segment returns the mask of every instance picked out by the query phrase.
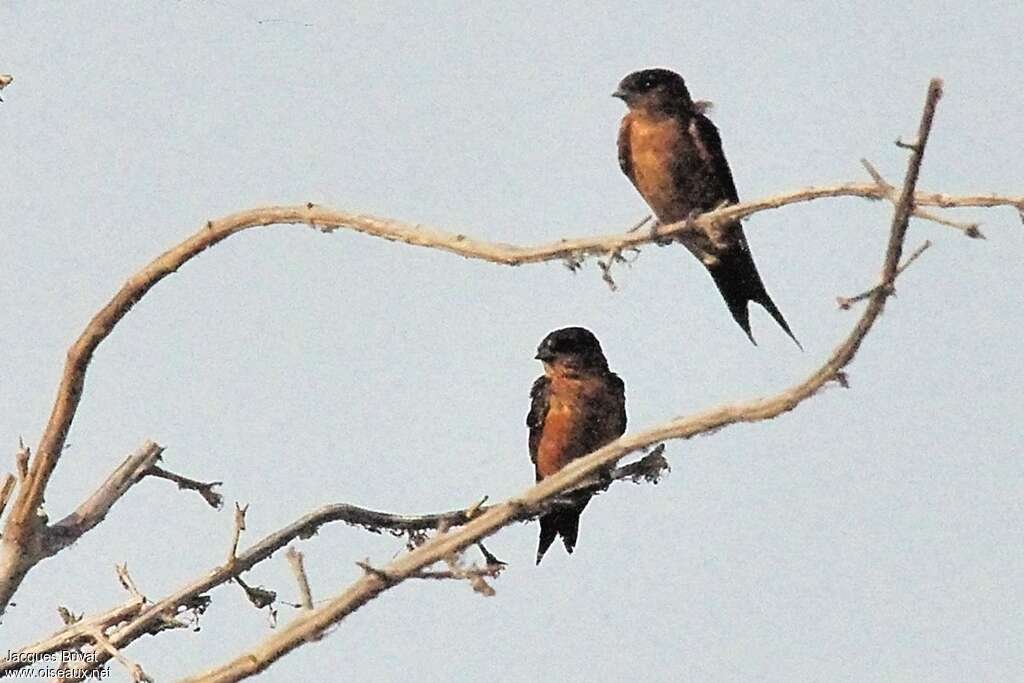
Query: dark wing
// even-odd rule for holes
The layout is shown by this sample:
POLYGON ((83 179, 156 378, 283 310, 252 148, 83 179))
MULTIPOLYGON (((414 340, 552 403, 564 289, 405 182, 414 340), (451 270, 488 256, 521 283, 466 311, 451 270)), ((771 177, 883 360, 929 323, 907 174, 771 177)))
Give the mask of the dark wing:
POLYGON ((549 406, 549 393, 550 381, 547 376, 540 376, 535 381, 531 390, 531 407, 526 419, 526 423, 529 429, 529 449, 532 463, 536 464, 537 451, 543 431, 544 422, 549 406))
POLYGON ((627 417, 625 407, 625 388, 624 383, 618 375, 614 373, 610 373, 609 382, 609 387, 614 398, 614 401, 617 407, 617 414, 615 428, 616 438, 625 432, 627 424, 627 417))
POLYGON ((628 115, 622 118, 619 130, 618 139, 618 154, 619 164, 622 171, 630 180, 635 185, 633 173, 632 160, 629 135, 630 119, 628 115))
POLYGON ((589 401, 585 419, 587 427, 577 435, 578 452, 572 457, 579 457, 595 450, 611 442, 623 434, 626 428, 625 393, 624 383, 615 373, 607 372, 601 379, 602 389, 601 394, 589 401))
POLYGON ((732 203, 739 203, 738 196, 730 169, 724 154, 720 137, 716 126, 705 116, 699 114, 691 119, 690 129, 691 135, 695 135, 694 146, 716 180, 723 194, 723 198, 732 203))

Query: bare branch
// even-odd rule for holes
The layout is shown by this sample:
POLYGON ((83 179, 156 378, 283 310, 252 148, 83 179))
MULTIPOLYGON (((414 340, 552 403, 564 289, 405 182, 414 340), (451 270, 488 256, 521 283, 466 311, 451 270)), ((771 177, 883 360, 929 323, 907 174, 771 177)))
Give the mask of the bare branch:
MULTIPOLYGON (((235 557, 233 563, 216 566, 191 583, 160 600, 107 636, 116 647, 122 648, 164 623, 181 608, 204 610, 210 601, 202 594, 235 578, 297 539, 305 539, 315 535, 320 527, 333 522, 342 522, 378 533, 385 529, 395 533, 419 533, 463 525, 489 509, 480 501, 469 508, 440 513, 413 516, 384 513, 346 504, 326 505, 267 536, 235 557)), ((639 460, 615 469, 607 478, 611 481, 656 482, 669 467, 663 455, 664 445, 659 445, 639 460)), ((532 507, 524 505, 517 510, 518 520, 524 521, 535 518, 557 505, 571 505, 575 501, 565 496, 555 496, 532 507)), ((71 680, 102 665, 110 658, 101 653, 96 661, 75 663, 66 679, 71 680)), ((570 487, 565 493, 586 491, 594 494, 608 487, 608 481, 593 483, 588 480, 578 487, 570 487)), ((488 566, 505 564, 478 544, 488 566)), ((370 564, 356 563, 370 574, 376 570, 370 564)))
POLYGON ((97 627, 93 627, 88 634, 95 642, 98 647, 114 658, 127 669, 134 683, 153 683, 153 679, 148 676, 138 664, 127 657, 110 642, 105 635, 102 630, 97 627))
POLYGON ((115 570, 122 587, 134 597, 142 597, 142 595, 128 571, 127 563, 115 565, 115 570))
POLYGON ((235 511, 233 521, 233 537, 227 560, 227 566, 231 566, 236 562, 237 556, 237 550, 240 539, 241 532, 246 528, 245 523, 245 519, 248 508, 248 504, 243 507, 236 502, 235 505, 235 511))
MULTIPOLYGON (((239 576, 235 576, 233 580, 242 588, 251 604, 252 604, 258 609, 262 609, 266 607, 271 607, 277 598, 277 593, 262 586, 251 586, 239 576)), ((272 610, 272 619, 274 614, 272 610)))
MULTIPOLYGON (((967 237, 984 239, 984 235, 981 233, 977 222, 966 222, 949 219, 915 207, 914 216, 962 231, 967 237)), ((897 190, 883 178, 876 168, 864 158, 861 162, 873 179, 889 200, 894 202, 898 201, 897 190)))
MULTIPOLYGON (((23 486, 19 487, 6 521, 0 547, 0 613, 5 609, 27 571, 43 556, 39 549, 46 528, 37 515, 44 500, 46 486, 57 464, 83 392, 86 372, 96 348, 113 330, 116 325, 152 287, 206 249, 245 229, 281 224, 303 224, 326 232, 347 229, 393 241, 445 251, 470 258, 508 265, 560 260, 577 265, 584 256, 609 254, 699 229, 714 233, 717 227, 765 210, 827 197, 858 196, 877 199, 889 197, 879 184, 848 183, 828 187, 810 188, 751 202, 729 206, 674 224, 658 226, 656 230, 559 241, 533 248, 474 240, 467 236, 403 222, 331 210, 310 203, 303 206, 277 206, 241 212, 207 223, 203 229, 155 259, 132 277, 92 319, 69 350, 54 405, 23 486)), ((944 195, 922 195, 916 198, 915 205, 968 206, 1011 205, 1024 211, 1024 199, 990 195, 963 199, 944 195)))
POLYGON ((98 615, 87 617, 34 644, 11 652, 10 656, 0 659, 0 676, 16 670, 29 666, 43 656, 89 644, 89 636, 93 629, 106 629, 134 618, 142 612, 146 600, 140 596, 135 596, 123 604, 98 615))
POLYGON ((201 482, 169 471, 161 467, 154 465, 149 468, 145 474, 147 476, 165 479, 176 483, 179 489, 186 490, 194 490, 202 496, 210 506, 219 510, 223 504, 223 497, 220 493, 213 491, 213 488, 222 485, 222 481, 206 482, 201 482))
POLYGON ((627 232, 635 232, 640 229, 644 226, 649 222, 653 220, 653 216, 649 214, 643 218, 627 230, 627 232))
MULTIPOLYGON (((847 310, 851 308, 852 304, 861 301, 870 297, 882 285, 878 285, 851 297, 837 297, 837 303, 840 309, 847 310)), ((932 246, 932 242, 926 239, 897 269, 896 276, 901 274, 925 251, 932 246)))
POLYGON ((302 553, 293 547, 289 547, 285 554, 293 573, 295 574, 300 594, 300 604, 303 609, 310 610, 314 607, 310 588, 303 561, 304 557, 302 553))
POLYGON ((111 473, 98 490, 94 493, 72 513, 46 530, 46 541, 41 548, 47 556, 52 555, 75 542, 85 533, 101 522, 113 506, 133 486, 145 476, 147 472, 159 459, 163 451, 162 447, 151 441, 146 441, 136 452, 129 456, 111 473))
POLYGON ((935 78, 930 84, 916 142, 913 146, 903 187, 894 214, 882 272, 882 285, 871 296, 865 311, 847 338, 820 368, 802 382, 774 397, 719 407, 693 416, 676 419, 639 433, 621 438, 568 465, 554 475, 546 478, 517 497, 487 510, 457 531, 438 535, 374 573, 367 573, 342 593, 312 611, 302 613, 283 629, 234 660, 186 680, 207 682, 238 681, 264 670, 279 658, 313 638, 321 636, 325 630, 387 589, 448 556, 486 537, 512 522, 523 507, 537 504, 585 481, 630 452, 666 439, 682 439, 741 422, 757 422, 775 417, 791 410, 816 393, 851 361, 883 309, 895 279, 906 232, 913 209, 914 191, 937 102, 941 95, 941 81, 935 78))
POLYGON ((411 575, 407 578, 421 579, 444 580, 465 580, 477 577, 483 577, 494 578, 498 577, 505 567, 504 565, 490 565, 482 568, 476 567, 471 567, 459 569, 439 570, 422 570, 411 575))
POLYGON ((13 492, 16 480, 13 474, 6 474, 0 487, 0 517, 1 519, 11 494, 13 492))
POLYGON ((19 448, 15 456, 16 471, 19 483, 25 481, 28 475, 28 464, 31 453, 30 449, 24 444, 23 440, 19 437, 19 448))

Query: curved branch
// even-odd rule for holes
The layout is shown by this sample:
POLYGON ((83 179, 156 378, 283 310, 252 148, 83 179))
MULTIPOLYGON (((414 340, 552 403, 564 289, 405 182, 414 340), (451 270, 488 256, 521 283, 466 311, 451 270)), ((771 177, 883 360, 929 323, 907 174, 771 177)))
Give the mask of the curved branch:
MULTIPOLYGON (((43 557, 40 547, 46 531, 46 520, 40 514, 47 485, 61 455, 83 391, 87 369, 97 347, 128 312, 153 286, 208 248, 243 230, 278 224, 304 224, 328 232, 343 228, 390 240, 447 251, 462 256, 507 265, 516 265, 562 259, 576 262, 585 255, 614 254, 628 248, 699 229, 715 232, 719 226, 765 210, 828 197, 851 196, 893 200, 892 191, 885 183, 848 183, 800 190, 757 201, 725 207, 688 221, 659 227, 651 231, 638 231, 587 238, 569 239, 530 248, 471 239, 467 236, 407 223, 358 214, 344 213, 315 205, 270 207, 241 212, 207 223, 204 228, 154 260, 127 281, 112 299, 92 319, 69 350, 55 401, 27 477, 18 488, 0 540, 0 611, 1 615, 27 572, 43 557)), ((1024 213, 1024 199, 986 194, 961 198, 935 193, 920 193, 907 211, 915 212, 918 205, 957 206, 1013 206, 1024 213)))
MULTIPOLYGON (((55 467, 82 394, 86 370, 97 347, 128 312, 156 284, 208 248, 243 230, 280 224, 305 224, 328 233, 342 228, 393 241, 447 251, 468 258, 510 266, 612 253, 695 230, 707 230, 767 210, 823 198, 849 196, 877 199, 889 198, 890 189, 878 183, 846 183, 832 186, 808 188, 722 208, 697 217, 692 221, 659 226, 656 230, 630 232, 566 240, 530 247, 475 240, 461 234, 393 220, 337 211, 315 205, 270 207, 240 212, 209 223, 202 230, 166 252, 130 278, 89 323, 83 333, 70 348, 52 412, 37 449, 25 487, 21 487, 4 534, 15 542, 31 531, 31 520, 43 501, 45 487, 55 467)), ((935 193, 917 193, 914 205, 994 207, 1004 205, 1024 210, 1024 199, 998 195, 979 195, 959 197, 935 193)), ((0 589, 0 605, 5 604, 4 591, 0 589)))
POLYGON ((320 636, 330 627, 381 593, 417 572, 486 537, 512 522, 523 506, 535 505, 580 483, 630 452, 667 439, 684 439, 740 422, 755 422, 772 418, 789 411, 816 393, 851 361, 883 309, 895 279, 905 236, 913 209, 914 191, 937 102, 942 92, 941 81, 935 78, 930 84, 916 142, 909 146, 911 154, 903 187, 894 214, 882 272, 882 286, 871 295, 865 311, 850 334, 819 369, 802 382, 774 397, 719 407, 693 416, 676 419, 649 430, 621 438, 568 465, 553 476, 546 478, 517 497, 490 509, 457 531, 441 534, 395 560, 379 571, 364 575, 341 594, 316 609, 301 614, 281 631, 269 637, 241 657, 186 680, 209 682, 237 681, 262 671, 288 652, 320 636))

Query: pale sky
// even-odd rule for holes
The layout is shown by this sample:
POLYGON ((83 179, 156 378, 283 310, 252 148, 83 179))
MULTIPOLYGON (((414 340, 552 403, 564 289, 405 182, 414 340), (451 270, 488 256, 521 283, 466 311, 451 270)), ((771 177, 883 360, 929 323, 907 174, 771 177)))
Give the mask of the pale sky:
MULTIPOLYGON (((683 74, 695 99, 710 99, 741 198, 756 199, 806 186, 868 179, 858 160, 865 156, 897 184, 907 157, 892 141, 914 134, 930 76, 946 83, 920 180, 924 191, 1024 195, 1019 3, 717 4, 421 4, 382 9, 379 3, 74 3, 0 4, 0 72, 15 75, 0 104, 0 305, 5 314, 0 379, 0 471, 11 469, 19 435, 34 445, 45 423, 68 345, 129 275, 213 218, 260 205, 314 202, 524 245, 626 229, 647 208, 616 165, 615 137, 624 106, 609 96, 622 76, 640 67, 665 66, 683 74)), ((836 311, 835 296, 859 293, 877 278, 892 207, 842 198, 799 205, 751 217, 745 229, 765 284, 806 348, 802 354, 759 307, 752 312, 755 348, 733 322, 705 272, 683 249, 647 247, 610 292, 592 261, 574 275, 558 263, 508 268, 351 234, 278 226, 241 234, 205 253, 154 289, 99 348, 69 441, 46 498, 52 520, 65 515, 146 438, 164 445, 166 467, 198 479, 221 480, 228 507, 218 512, 165 481, 145 481, 126 496, 99 528, 30 573, 0 627, 0 655, 58 629, 57 605, 92 614, 124 600, 112 566, 126 561, 142 591, 155 600, 224 561, 234 500, 251 504, 243 546, 327 502, 346 502, 391 512, 426 513, 514 495, 532 482, 525 423, 537 343, 552 329, 578 323, 594 331, 626 386, 630 431, 732 400, 768 395, 799 381, 843 338, 859 313, 836 311)), ((1012 208, 953 213, 981 223, 988 241, 970 241, 949 228, 915 221, 907 244, 936 243, 909 271, 849 371, 850 390, 832 389, 777 420, 667 445, 673 472, 657 486, 618 484, 587 507, 575 555, 556 547, 534 568, 537 525, 517 525, 492 538, 487 547, 510 565, 487 600, 460 583, 404 583, 271 668, 260 680, 577 681, 1006 680, 1024 678, 1024 469, 1020 432, 1024 229, 1012 208)), ((127 652, 160 682, 200 672, 270 635, 268 622, 234 585, 216 589, 199 633, 179 631, 137 641, 127 652)), ((332 525, 302 544, 316 600, 334 596, 359 574, 357 559, 383 565, 404 547, 399 539, 332 525)), ((298 591, 281 554, 244 577, 294 603, 298 591)))

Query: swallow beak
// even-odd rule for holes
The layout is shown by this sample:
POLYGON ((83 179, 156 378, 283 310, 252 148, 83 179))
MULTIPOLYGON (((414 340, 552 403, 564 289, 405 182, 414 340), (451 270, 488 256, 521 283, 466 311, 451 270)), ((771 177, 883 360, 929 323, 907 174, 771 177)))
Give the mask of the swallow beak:
POLYGON ((545 347, 540 347, 537 352, 535 359, 540 360, 546 362, 554 359, 555 355, 549 348, 545 347))
POLYGON ((627 94, 620 88, 611 94, 612 97, 620 99, 626 102, 627 94))

